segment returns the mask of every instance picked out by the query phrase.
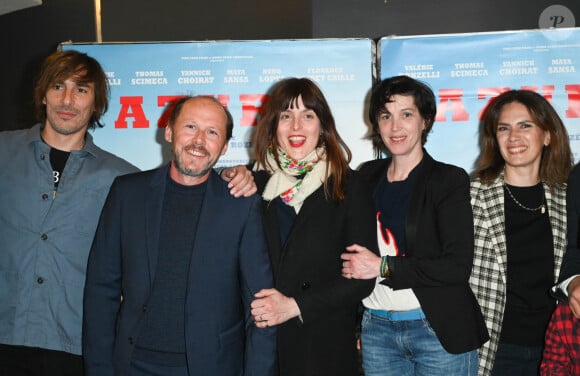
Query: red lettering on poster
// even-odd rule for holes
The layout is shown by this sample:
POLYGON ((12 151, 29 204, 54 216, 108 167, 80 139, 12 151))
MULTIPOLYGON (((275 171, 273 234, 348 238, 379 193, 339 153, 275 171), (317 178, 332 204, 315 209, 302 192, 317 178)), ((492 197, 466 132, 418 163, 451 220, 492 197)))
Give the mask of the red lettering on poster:
POLYGON ((478 120, 482 120, 483 113, 487 107, 487 105, 491 99, 506 91, 510 89, 509 87, 490 87, 486 88, 478 88, 477 95, 478 100, 485 100, 485 104, 478 113, 478 120))
POLYGON ((463 91, 462 89, 439 89, 439 95, 440 99, 437 113, 435 121, 439 122, 446 121, 446 111, 452 111, 452 121, 465 121, 469 120, 469 116, 462 101, 463 91))
POLYGON ((242 116, 240 120, 240 126, 256 126, 260 109, 266 103, 268 99, 268 95, 264 94, 242 94, 239 96, 242 107, 242 116))
POLYGON ((230 96, 226 94, 218 94, 217 99, 225 108, 228 108, 229 103, 230 99, 230 96))
POLYGON ((159 107, 163 107, 167 105, 172 102, 184 97, 184 95, 167 95, 163 96, 158 96, 157 101, 157 106, 159 107))
POLYGON ((158 128, 165 128, 168 124, 169 119, 174 106, 178 99, 184 97, 184 95, 171 95, 167 96, 158 96, 157 101, 157 107, 166 107, 162 114, 159 118, 157 122, 158 128))
MULTIPOLYGON (((185 95, 168 95, 166 96, 158 96, 157 101, 158 107, 162 107, 167 106, 157 123, 159 128, 163 128, 167 126, 171 112, 173 108, 173 102, 175 102, 179 99, 185 97, 185 95)), ((221 94, 217 96, 218 103, 219 101, 226 109, 229 103, 230 96, 226 94, 221 94)), ((207 97, 215 97, 212 95, 207 95, 207 97)))
MULTIPOLYGON (((547 101, 551 103, 553 98, 554 86, 552 85, 544 85, 546 86, 542 86, 542 89, 540 95, 542 95, 547 101)), ((529 86, 525 85, 520 87, 521 90, 526 90, 533 91, 537 93, 538 93, 538 86, 529 86)))
POLYGON ((553 94, 555 90, 555 86, 553 85, 543 85, 542 88, 541 95, 545 97, 545 99, 551 103, 552 103, 553 94))
POLYGON ((568 107, 565 112, 567 118, 580 118, 580 84, 575 84, 573 85, 565 85, 565 90, 568 95, 568 107))
POLYGON ((143 100, 143 96, 122 96, 118 99, 120 100, 121 108, 119 115, 115 123, 115 128, 125 128, 129 127, 126 118, 131 117, 134 119, 133 124, 133 128, 149 128, 149 122, 146 117, 142 108, 143 100))
MULTIPOLYGON (((453 89, 438 89, 439 105, 435 121, 440 122, 447 121, 447 112, 452 112, 451 121, 466 121, 470 120, 470 115, 466 110, 463 100, 463 89, 455 88, 453 89)), ((132 128, 149 128, 149 122, 143 110, 143 96, 120 96, 119 101, 122 106, 115 124, 115 128, 128 128, 127 118, 133 118, 132 128)), ((240 126, 256 126, 262 108, 270 97, 266 94, 240 94, 239 98, 241 105, 242 113, 240 121, 240 126)), ((570 84, 564 86, 568 99, 568 107, 565 112, 565 118, 580 118, 580 84, 570 84)), ((510 89, 510 87, 485 87, 477 89, 477 99, 485 102, 478 114, 478 120, 482 119, 482 115, 490 100, 500 94, 510 89)), ((163 95, 157 97, 157 107, 163 107, 185 95, 163 95)), ((552 103, 555 85, 543 85, 540 92, 548 101, 552 103)), ((168 107, 157 121, 158 128, 165 127, 170 112, 168 107)), ((230 101, 230 94, 217 94, 216 98, 224 107, 228 108, 230 101)), ((538 92, 538 85, 522 85, 519 89, 538 92)))
POLYGON ((486 88, 478 88, 477 94, 477 98, 480 100, 485 100, 493 98, 506 91, 510 90, 510 88, 508 87, 488 87, 486 88))

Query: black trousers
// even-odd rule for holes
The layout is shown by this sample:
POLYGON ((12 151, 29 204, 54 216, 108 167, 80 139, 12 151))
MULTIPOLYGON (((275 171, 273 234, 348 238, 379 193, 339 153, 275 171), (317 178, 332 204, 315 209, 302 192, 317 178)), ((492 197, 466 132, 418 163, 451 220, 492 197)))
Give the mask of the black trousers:
POLYGON ((31 347, 6 345, 0 344, 0 375, 13 376, 83 376, 83 361, 81 356, 59 351, 31 347))

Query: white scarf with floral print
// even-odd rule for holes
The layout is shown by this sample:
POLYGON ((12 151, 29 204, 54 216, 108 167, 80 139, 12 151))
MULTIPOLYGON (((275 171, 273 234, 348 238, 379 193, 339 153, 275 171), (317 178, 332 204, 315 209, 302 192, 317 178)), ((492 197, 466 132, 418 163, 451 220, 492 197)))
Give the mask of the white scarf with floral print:
MULTIPOLYGON (((298 160, 292 158, 284 151, 278 148, 278 159, 283 169, 278 168, 271 149, 269 151, 267 155, 267 168, 265 168, 271 175, 267 183, 262 196, 265 200, 270 201, 279 196, 285 204, 293 207, 296 213, 298 213, 305 199, 322 185, 325 179, 326 165, 324 148, 317 148, 307 155, 304 159, 298 160), (302 174, 304 178, 299 178, 302 174)), ((260 166, 258 170, 265 169, 260 166)))

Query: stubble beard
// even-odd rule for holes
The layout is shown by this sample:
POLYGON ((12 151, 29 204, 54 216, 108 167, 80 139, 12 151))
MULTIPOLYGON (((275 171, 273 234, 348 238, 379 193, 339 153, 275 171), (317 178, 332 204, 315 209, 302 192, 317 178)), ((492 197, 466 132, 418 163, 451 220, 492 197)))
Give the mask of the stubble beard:
MULTIPOLYGON (((213 167, 217 161, 209 160, 205 167, 197 170, 185 167, 181 162, 181 158, 178 155, 174 149, 173 151, 173 159, 175 166, 179 172, 183 175, 195 178, 201 177, 207 174, 213 167)), ((186 152, 188 148, 183 149, 183 151, 186 152)), ((205 149, 203 149, 206 153, 205 149)))

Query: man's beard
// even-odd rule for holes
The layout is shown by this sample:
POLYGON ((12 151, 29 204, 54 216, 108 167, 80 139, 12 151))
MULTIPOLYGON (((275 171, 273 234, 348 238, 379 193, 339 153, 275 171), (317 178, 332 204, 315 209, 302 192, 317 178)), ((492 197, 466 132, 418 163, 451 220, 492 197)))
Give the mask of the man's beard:
MULTIPOLYGON (((208 173, 212 168, 214 164, 210 159, 206 166, 199 170, 195 170, 190 168, 185 167, 181 162, 181 160, 177 154, 174 149, 173 154, 173 159, 175 166, 180 173, 186 176, 197 178, 197 177, 201 177, 208 173)), ((193 149, 201 150, 207 154, 209 153, 203 148, 192 146, 191 145, 184 148, 182 152, 187 152, 188 150, 193 149)))

